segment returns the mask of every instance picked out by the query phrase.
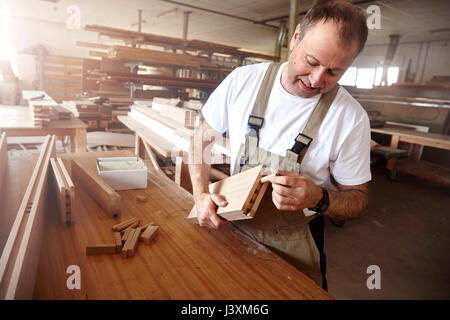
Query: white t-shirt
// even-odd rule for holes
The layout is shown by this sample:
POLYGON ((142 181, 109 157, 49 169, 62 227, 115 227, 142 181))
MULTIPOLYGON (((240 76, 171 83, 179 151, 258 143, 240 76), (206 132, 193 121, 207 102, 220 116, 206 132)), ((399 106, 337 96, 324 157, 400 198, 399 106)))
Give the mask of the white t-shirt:
MULTIPOLYGON (((318 135, 311 144, 301 164, 300 172, 318 185, 325 187, 330 187, 330 173, 334 176, 335 180, 342 185, 359 185, 371 180, 370 163, 370 123, 366 112, 360 105, 342 86, 338 92, 319 130, 318 135)), ((249 116, 252 110, 261 83, 269 63, 261 63, 237 68, 227 76, 211 95, 202 110, 203 117, 211 127, 221 133, 228 131, 230 140, 231 154, 231 172, 232 172, 240 145, 245 142, 245 135, 249 116)), ((263 126, 260 130, 259 147, 285 157, 286 150, 292 148, 296 137, 304 128, 308 119, 319 99, 320 95, 309 98, 304 98, 290 94, 281 86, 281 73, 286 64, 285 62, 280 68, 270 96, 267 108, 265 113, 263 126)))

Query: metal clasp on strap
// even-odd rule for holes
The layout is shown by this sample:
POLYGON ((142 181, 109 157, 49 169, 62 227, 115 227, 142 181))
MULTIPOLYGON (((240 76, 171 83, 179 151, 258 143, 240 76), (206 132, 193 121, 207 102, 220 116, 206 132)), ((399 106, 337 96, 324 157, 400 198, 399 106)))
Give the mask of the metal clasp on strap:
POLYGON ((249 116, 248 125, 248 129, 249 129, 247 133, 248 135, 256 137, 259 139, 259 129, 263 126, 264 120, 264 118, 256 116, 251 115, 249 116))
POLYGON ((292 147, 291 151, 299 155, 304 148, 309 147, 309 146, 313 139, 301 133, 299 133, 295 140, 294 146, 292 147))

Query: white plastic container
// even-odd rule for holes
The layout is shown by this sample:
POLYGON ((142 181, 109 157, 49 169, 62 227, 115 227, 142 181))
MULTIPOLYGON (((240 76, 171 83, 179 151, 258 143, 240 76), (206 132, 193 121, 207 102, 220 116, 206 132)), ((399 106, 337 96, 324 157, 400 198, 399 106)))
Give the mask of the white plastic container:
POLYGON ((147 168, 142 160, 137 157, 110 157, 106 158, 97 158, 96 164, 98 173, 102 180, 103 180, 115 190, 143 189, 147 189, 147 168))

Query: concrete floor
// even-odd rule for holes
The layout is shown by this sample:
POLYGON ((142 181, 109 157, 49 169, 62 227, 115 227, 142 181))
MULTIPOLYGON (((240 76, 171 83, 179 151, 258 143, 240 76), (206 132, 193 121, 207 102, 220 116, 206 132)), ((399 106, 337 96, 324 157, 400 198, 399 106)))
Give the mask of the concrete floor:
POLYGON ((336 227, 327 218, 325 233, 325 252, 327 256, 327 275, 329 292, 338 299, 450 299, 450 189, 412 176, 401 175, 398 182, 391 181, 385 174, 383 164, 379 163, 372 168, 372 180, 369 187, 370 195, 369 209, 362 218, 348 222, 341 228, 336 227), (366 283, 369 276, 366 268, 371 265, 378 265, 381 271, 381 289, 368 290, 366 283))

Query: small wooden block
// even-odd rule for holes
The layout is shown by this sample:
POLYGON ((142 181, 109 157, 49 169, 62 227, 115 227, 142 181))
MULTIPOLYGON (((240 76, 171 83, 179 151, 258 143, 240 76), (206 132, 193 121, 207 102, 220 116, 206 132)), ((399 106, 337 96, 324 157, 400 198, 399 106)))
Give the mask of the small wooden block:
POLYGON ((137 227, 134 231, 133 235, 129 239, 130 241, 128 246, 127 247, 127 257, 131 257, 134 256, 136 248, 141 232, 141 228, 139 227, 137 227))
POLYGON ((122 243, 125 243, 133 229, 134 228, 128 227, 124 232, 121 239, 122 243))
POLYGON ((86 255, 93 255, 108 254, 112 254, 116 253, 116 244, 96 244, 98 245, 88 246, 86 248, 86 255))
POLYGON ((116 232, 114 233, 116 244, 116 253, 119 253, 121 251, 122 247, 122 237, 120 233, 121 232, 116 232))
POLYGON ((126 233, 128 234, 126 241, 122 248, 121 253, 122 258, 127 258, 128 256, 127 249, 130 245, 132 239, 135 231, 135 229, 130 229, 130 231, 126 233))
POLYGON ((159 230, 158 226, 149 226, 142 234, 140 237, 140 240, 144 242, 146 244, 150 244, 157 235, 159 230))
POLYGON ((142 226, 141 227, 141 231, 144 232, 147 228, 148 227, 152 225, 154 225, 154 223, 152 222, 150 222, 142 226))
POLYGON ((138 202, 142 203, 147 202, 148 198, 147 195, 140 195, 136 196, 137 203, 138 202))
POLYGON ((113 226, 112 225, 112 230, 115 231, 119 231, 119 232, 125 229, 131 225, 136 221, 140 221, 135 217, 132 218, 127 220, 113 226))

